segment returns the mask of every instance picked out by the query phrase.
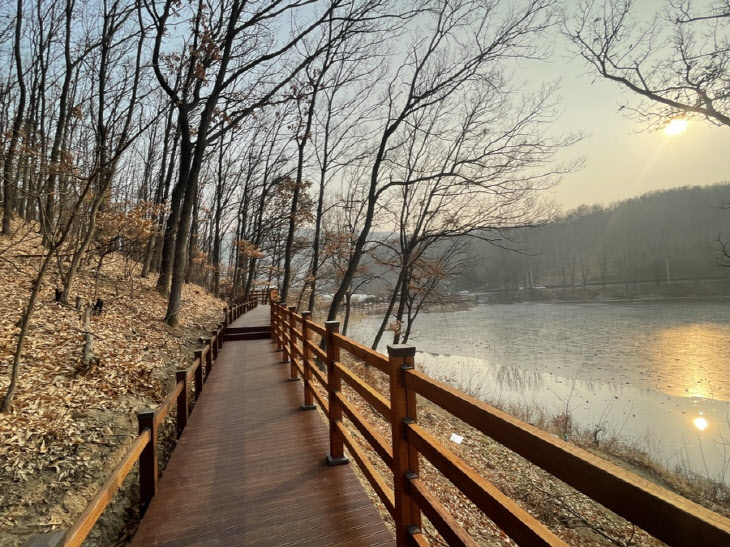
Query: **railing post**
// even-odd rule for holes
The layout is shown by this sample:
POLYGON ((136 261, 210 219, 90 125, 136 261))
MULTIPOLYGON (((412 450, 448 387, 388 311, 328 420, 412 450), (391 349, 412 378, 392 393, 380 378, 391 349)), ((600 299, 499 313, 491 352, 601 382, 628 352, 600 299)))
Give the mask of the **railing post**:
POLYGON ((343 438, 337 427, 337 423, 342 421, 342 411, 336 399, 336 395, 341 389, 341 380, 336 371, 335 363, 339 361, 340 357, 339 347, 336 343, 334 335, 339 333, 339 321, 329 321, 325 322, 326 332, 327 374, 329 411, 330 450, 326 457, 327 463, 329 466, 349 463, 349 461, 344 455, 344 449, 343 438))
POLYGON ((196 360, 199 360, 199 364, 194 374, 194 378, 196 397, 196 401, 198 400, 201 394, 203 387, 203 370, 204 364, 202 356, 202 350, 195 350, 194 354, 196 360))
POLYGON ((143 516, 156 492, 157 488, 158 474, 157 433, 155 422, 155 412, 152 410, 146 410, 138 413, 138 430, 140 434, 147 430, 150 432, 150 441, 141 452, 139 460, 140 502, 139 510, 140 516, 143 516))
POLYGON ((279 335, 282 354, 281 355, 281 363, 289 363, 289 349, 287 346, 286 339, 288 335, 288 328, 287 323, 291 321, 289 315, 289 311, 286 306, 281 306, 279 309, 279 316, 281 319, 281 326, 279 329, 279 335))
POLYGON ((408 545, 409 527, 421 527, 421 512, 411 497, 408 488, 408 478, 418 474, 418 453, 407 441, 407 424, 416 422, 416 393, 405 388, 405 371, 414 368, 415 346, 399 344, 387 346, 390 364, 390 394, 393 460, 392 466, 395 507, 394 517, 397 547, 408 545))
POLYGON ((276 345, 276 326, 277 328, 276 319, 276 302, 271 300, 270 307, 270 322, 272 334, 272 343, 276 345))
POLYGON ((223 323, 224 327, 228 325, 229 324, 228 319, 228 313, 229 308, 227 306, 224 310, 224 314, 223 323))
POLYGON ((188 393, 187 372, 184 370, 178 370, 175 375, 177 383, 183 382, 183 387, 177 398, 176 406, 177 408, 177 436, 179 437, 187 424, 189 410, 188 405, 188 399, 187 397, 188 393))
POLYGON ((211 340, 211 344, 212 358, 215 362, 218 356, 219 341, 218 338, 218 330, 214 330, 210 332, 212 335, 211 340))
POLYGON ((212 339, 207 339, 206 343, 207 349, 205 353, 205 377, 207 378, 211 371, 212 367, 212 339))
POLYGON ((218 332, 217 341, 218 351, 222 350, 223 341, 224 343, 225 328, 222 324, 218 324, 218 332))
POLYGON ((289 328, 289 342, 290 376, 289 380, 294 381, 299 379, 298 373, 295 365, 296 359, 296 353, 295 355, 296 345, 295 320, 294 318, 296 306, 288 306, 289 328))
POLYGON ((277 303, 275 312, 276 330, 276 345, 277 351, 283 351, 283 307, 277 303))
POLYGON ((301 410, 312 410, 316 408, 314 404, 311 382, 312 378, 312 372, 310 367, 311 351, 307 343, 310 339, 308 322, 311 321, 312 311, 302 311, 302 347, 303 377, 304 402, 301 406, 301 410))

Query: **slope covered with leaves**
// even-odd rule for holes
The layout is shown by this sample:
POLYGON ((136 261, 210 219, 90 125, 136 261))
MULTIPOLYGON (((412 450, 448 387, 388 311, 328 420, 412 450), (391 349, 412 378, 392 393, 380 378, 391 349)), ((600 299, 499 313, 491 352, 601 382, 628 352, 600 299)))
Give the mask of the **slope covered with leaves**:
MULTIPOLYGON (((167 300, 154 289, 154 279, 140 279, 140 265, 116 254, 106 257, 97 284, 95 259, 83 267, 70 302, 80 295, 83 305, 94 302, 95 290, 104 302, 103 313, 92 316, 90 324, 95 359, 89 367, 81 365, 86 336, 83 326, 83 311, 54 302, 54 289, 59 271, 45 277, 23 354, 18 389, 10 413, 0 414, 0 546, 20 545, 31 535, 70 525, 112 470, 137 432, 135 412, 159 405, 173 384, 174 370, 190 365, 193 349, 199 346, 199 336, 205 336, 221 319, 225 304, 194 284, 184 287, 180 327, 172 329, 162 322, 167 300)), ((21 315, 43 252, 38 235, 29 228, 21 228, 13 239, 0 237, 0 395, 6 390, 21 315)), ((92 544, 112 545, 119 530, 124 528, 125 514, 133 496, 133 480, 129 480, 125 492, 120 493, 116 515, 92 533, 92 544)))

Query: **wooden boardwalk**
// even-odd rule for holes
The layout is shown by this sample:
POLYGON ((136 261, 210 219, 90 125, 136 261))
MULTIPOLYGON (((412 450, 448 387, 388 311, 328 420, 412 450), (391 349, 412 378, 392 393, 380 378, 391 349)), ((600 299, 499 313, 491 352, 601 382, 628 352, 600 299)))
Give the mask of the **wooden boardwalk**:
MULTIPOLYGON (((164 473, 159 488, 132 542, 132 547, 165 546, 312 545, 347 545, 360 546, 390 545, 395 542, 348 464, 329 468, 324 461, 328 446, 328 429, 317 411, 301 411, 302 383, 288 381, 289 366, 280 363, 281 353, 276 352, 271 340, 228 341, 224 344, 201 396, 164 473)), ((261 306, 239 318, 231 327, 259 326, 269 323, 269 306, 261 306)))

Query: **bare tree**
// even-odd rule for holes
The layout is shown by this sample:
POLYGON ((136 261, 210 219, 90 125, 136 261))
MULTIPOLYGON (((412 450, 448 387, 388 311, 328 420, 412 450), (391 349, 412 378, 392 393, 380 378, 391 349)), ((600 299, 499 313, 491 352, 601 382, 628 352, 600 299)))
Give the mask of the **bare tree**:
MULTIPOLYGON (((291 262, 294 256, 292 247, 297 227, 294 222, 299 205, 298 201, 302 186, 308 146, 312 140, 314 123, 321 95, 331 105, 331 95, 327 97, 327 91, 335 92, 353 79, 351 66, 362 62, 364 58, 375 53, 375 48, 386 32, 394 32, 404 15, 378 13, 385 3, 377 1, 353 2, 340 14, 331 13, 326 23, 322 25, 317 36, 301 42, 304 57, 311 56, 314 51, 321 51, 316 61, 309 65, 296 82, 294 91, 298 112, 294 135, 297 149, 297 160, 294 189, 290 211, 290 218, 285 247, 283 280, 281 290, 281 298, 285 301, 288 297, 291 280, 291 262), (334 79, 329 73, 334 72, 334 79)), ((321 224, 321 202, 316 219, 314 253, 318 253, 319 228, 321 224)), ((326 179, 326 169, 324 174, 320 170, 320 187, 326 179)), ((317 263, 316 255, 312 260, 312 265, 317 263)))
POLYGON ((3 185, 4 193, 3 207, 2 234, 10 236, 12 229, 11 221, 15 211, 15 203, 17 191, 17 176, 14 170, 17 150, 21 135, 25 112, 27 91, 22 59, 23 50, 21 44, 23 30, 23 0, 17 0, 15 21, 14 44, 14 54, 16 75, 19 92, 19 98, 15 110, 9 147, 3 158, 3 185))
POLYGON ((198 179, 208 146, 233 126, 276 98, 305 66, 322 52, 317 50, 302 58, 293 55, 295 46, 324 22, 343 4, 340 0, 335 0, 322 6, 320 12, 305 17, 304 7, 318 5, 314 0, 248 3, 237 0, 216 7, 200 1, 189 7, 192 12, 178 9, 174 0, 167 0, 159 9, 156 3, 146 3, 148 16, 152 19, 156 34, 153 49, 153 65, 159 84, 170 97, 177 111, 180 134, 180 164, 177 184, 182 194, 180 215, 175 235, 174 256, 166 322, 171 325, 177 325, 182 287, 185 277, 190 222, 197 191, 198 179), (182 60, 185 72, 180 89, 174 88, 163 64, 167 54, 182 60), (299 19, 304 22, 284 38, 273 30, 277 22, 287 18, 299 19), (191 40, 180 49, 180 36, 169 36, 166 31, 174 24, 186 24, 191 40), (163 51, 163 42, 167 44, 169 52, 163 51))
MULTIPOLYGON (((428 4, 419 22, 424 31, 409 49, 405 62, 395 71, 387 88, 387 102, 375 152, 371 160, 364 220, 354 248, 353 257, 331 304, 328 315, 329 320, 336 318, 339 305, 354 277, 368 239, 378 207, 395 188, 418 184, 439 178, 466 181, 461 185, 465 195, 469 193, 471 172, 482 169, 481 160, 494 175, 494 182, 499 185, 499 161, 490 166, 493 152, 488 138, 483 141, 476 139, 455 157, 441 156, 434 158, 429 167, 405 179, 398 163, 404 156, 403 150, 408 147, 408 136, 417 119, 440 109, 462 116, 455 107, 464 97, 469 98, 469 90, 477 85, 495 94, 508 92, 504 72, 506 59, 538 57, 544 53, 535 41, 552 23, 553 0, 531 0, 519 6, 511 6, 509 10, 501 10, 501 2, 484 3, 467 0, 437 0, 428 4)), ((509 168, 520 169, 517 164, 508 161, 509 168)), ((528 181, 531 177, 524 173, 523 178, 528 181)))
POLYGON ((698 11, 691 0, 669 0, 663 12, 649 21, 642 21, 637 11, 637 3, 633 0, 586 0, 581 3, 576 14, 565 19, 565 33, 575 46, 578 53, 591 67, 594 73, 634 93, 643 100, 637 105, 628 104, 621 106, 654 126, 662 126, 675 117, 682 116, 704 119, 716 125, 730 125, 730 43, 727 38, 730 21, 730 4, 725 0, 719 0, 710 5, 707 11, 698 11))

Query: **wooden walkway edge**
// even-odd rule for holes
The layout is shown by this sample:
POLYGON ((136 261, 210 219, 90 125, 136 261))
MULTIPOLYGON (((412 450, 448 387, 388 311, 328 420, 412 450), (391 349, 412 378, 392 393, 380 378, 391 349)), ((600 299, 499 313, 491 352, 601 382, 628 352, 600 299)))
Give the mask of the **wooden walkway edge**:
MULTIPOLYGON (((132 542, 132 547, 165 546, 313 545, 334 545, 372 546, 393 544, 394 540, 349 465, 328 467, 325 462, 329 439, 327 426, 316 411, 300 411, 302 383, 289 381, 289 366, 280 363, 281 357, 270 340, 226 341, 160 482, 159 491, 152 501, 132 542)), ((260 306, 232 323, 231 327, 249 327, 269 324, 269 306, 260 306)))

